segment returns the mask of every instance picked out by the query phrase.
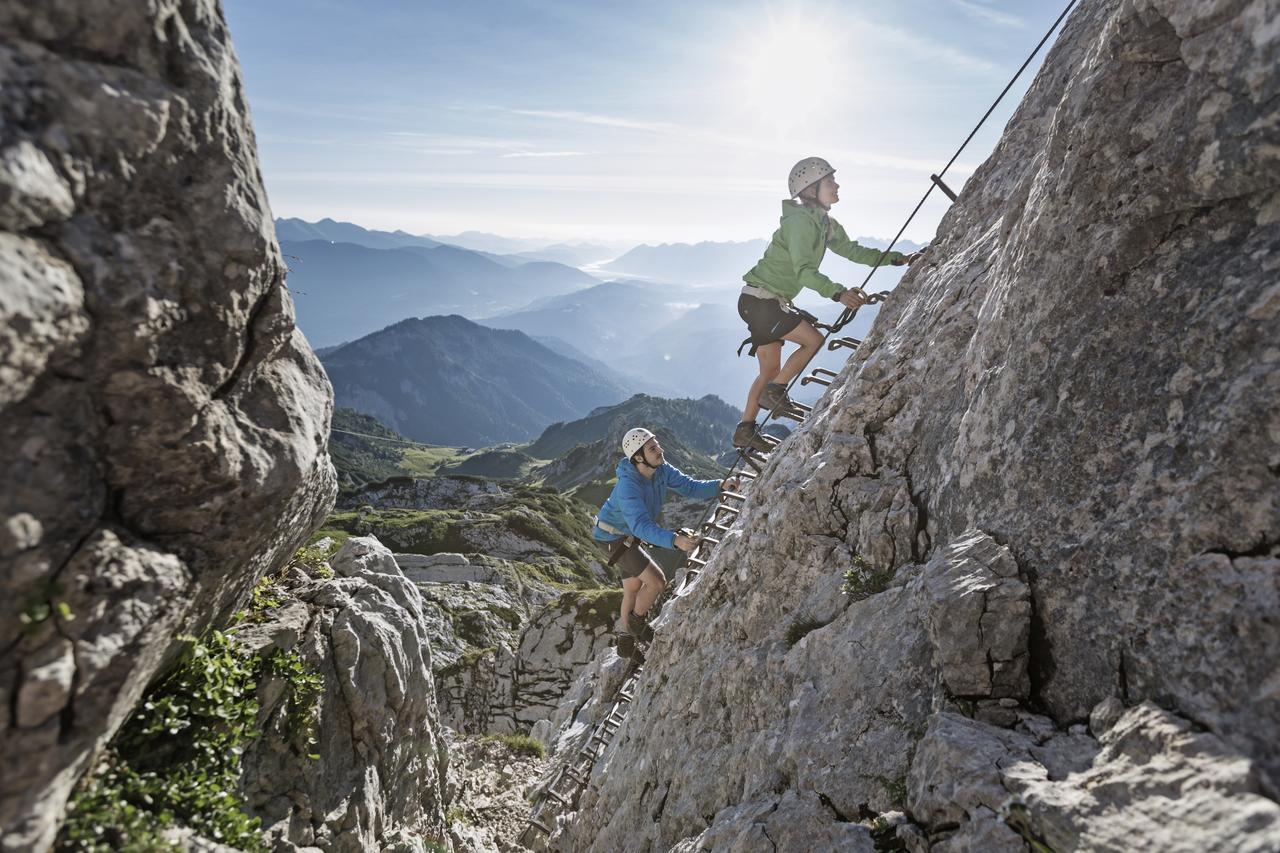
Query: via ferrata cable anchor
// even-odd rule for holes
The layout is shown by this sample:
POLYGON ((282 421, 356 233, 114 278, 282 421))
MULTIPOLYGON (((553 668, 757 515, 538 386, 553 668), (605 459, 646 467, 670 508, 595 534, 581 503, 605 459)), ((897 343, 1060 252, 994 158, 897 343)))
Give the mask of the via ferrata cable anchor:
POLYGON ((958 196, 942 179, 938 174, 930 174, 931 181, 954 203, 958 200, 958 196))

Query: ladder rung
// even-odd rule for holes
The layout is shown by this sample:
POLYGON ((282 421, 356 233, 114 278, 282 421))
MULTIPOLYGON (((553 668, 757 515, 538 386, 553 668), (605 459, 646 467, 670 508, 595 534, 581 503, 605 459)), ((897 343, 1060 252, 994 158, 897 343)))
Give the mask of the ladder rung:
POLYGON ((841 337, 828 342, 828 349, 832 351, 844 347, 844 348, 855 349, 861 344, 861 340, 850 337, 841 337))
POLYGON ((754 480, 757 475, 751 472, 743 470, 739 470, 734 472, 734 476, 745 478, 749 480, 754 480))
POLYGON ((686 562, 695 564, 700 567, 707 565, 708 561, 704 560, 694 557, 688 557, 686 562))
POLYGON ((718 522, 713 522, 707 525, 709 528, 717 530, 723 532, 730 532, 731 527, 718 522))
POLYGON ((801 385, 806 386, 811 382, 824 386, 828 386, 832 383, 827 380, 817 378, 810 376, 806 376, 801 379, 801 385))
POLYGON ((531 817, 528 820, 529 825, 538 829, 548 835, 552 834, 553 830, 539 821, 531 817))
POLYGON ((732 499, 745 501, 747 497, 744 493, 725 491, 720 493, 720 499, 722 500, 727 498, 732 499))
POLYGON ((805 413, 792 410, 787 410, 779 413, 779 417, 785 417, 794 420, 799 423, 802 423, 805 419, 805 413))
POLYGON ((588 781, 586 777, 578 773, 574 768, 566 767, 563 773, 579 785, 586 785, 588 781))
POLYGON ((721 504, 716 507, 716 512, 718 513, 722 512, 734 515, 740 514, 741 510, 740 508, 729 506, 730 505, 721 504))
POLYGON ((699 541, 703 543, 709 543, 713 546, 720 544, 720 540, 707 535, 703 535, 699 541))
POLYGON ((798 402, 792 401, 791 404, 791 408, 804 413, 808 413, 812 411, 812 407, 798 402))
POLYGON ((838 374, 834 371, 824 368, 816 367, 811 370, 811 375, 824 375, 831 378, 835 378, 838 374))
POLYGON ((564 806, 571 806, 571 801, 557 792, 549 789, 545 792, 547 796, 564 806))

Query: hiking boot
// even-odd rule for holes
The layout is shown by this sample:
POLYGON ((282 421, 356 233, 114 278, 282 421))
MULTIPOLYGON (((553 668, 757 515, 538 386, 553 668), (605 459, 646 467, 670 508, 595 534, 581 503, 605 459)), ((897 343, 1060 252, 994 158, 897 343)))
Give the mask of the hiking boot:
POLYGON ((760 406, 772 412, 791 405, 791 401, 787 394, 786 387, 778 383, 768 383, 759 395, 759 402, 760 406))
POLYGON ((634 636, 639 642, 647 644, 653 640, 654 632, 651 623, 651 617, 647 614, 641 614, 633 612, 630 616, 629 620, 634 636))
POLYGON ((753 421, 743 421, 737 426, 733 434, 732 444, 736 448, 747 448, 767 453, 773 449, 773 445, 761 434, 758 424, 753 421))
POLYGON ((637 648, 636 639, 632 634, 620 631, 617 635, 616 647, 619 658, 629 658, 635 655, 637 648))

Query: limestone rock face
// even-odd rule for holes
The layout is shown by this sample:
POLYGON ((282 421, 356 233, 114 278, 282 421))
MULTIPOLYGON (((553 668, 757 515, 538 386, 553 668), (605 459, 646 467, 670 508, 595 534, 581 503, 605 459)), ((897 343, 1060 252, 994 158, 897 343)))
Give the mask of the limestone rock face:
POLYGON ((1261 792, 1258 776, 1249 762, 1212 734, 1196 732, 1191 724, 1148 702, 1130 709, 1098 742, 1084 734, 1065 734, 1043 727, 1038 736, 1025 726, 1012 732, 950 713, 936 714, 918 747, 909 782, 909 811, 926 826, 960 827, 954 834, 944 829, 935 840, 952 850, 981 830, 1024 850, 1021 837, 1008 827, 1011 823, 1054 850, 1126 851, 1138 846, 1165 851, 1269 851, 1280 845, 1280 806, 1261 792))
POLYGON ((215 0, 0 4, 0 483, 0 707, 0 831, 6 849, 41 848, 50 842, 68 793, 98 746, 119 726, 181 630, 196 632, 237 606, 259 575, 287 558, 332 503, 336 482, 325 451, 332 393, 316 359, 296 328, 261 180, 238 68, 225 23, 215 0))
POLYGON ((1023 838, 1052 837, 1054 849, 1129 849, 1113 839, 1149 829, 1187 849, 1275 848, 1272 814, 1280 772, 1280 489, 1280 111, 1280 4, 1272 0, 1085 0, 1076 8, 991 158, 971 178, 928 251, 885 304, 868 338, 755 484, 739 522, 688 593, 667 607, 628 718, 597 765, 562 850, 666 850, 715 837, 719 850, 769 825, 769 807, 804 815, 810 837, 827 838, 836 823, 906 810, 897 839, 948 850, 1019 850, 1023 838), (1174 778, 1206 795, 1210 815, 1237 814, 1211 830, 1199 817, 1165 812, 1159 800, 1174 778), (943 760, 930 733, 959 720, 974 733, 943 760), (1040 780, 1017 786, 1005 756, 1025 754, 1040 780), (1084 725, 1095 708, 1102 741, 1091 745, 1084 725), (1118 789, 1085 796, 1086 779, 1118 789), (1135 764, 1160 773, 1146 789, 1135 764), (806 810, 811 791, 828 810, 806 810), (1124 819, 1103 820, 1111 802, 1124 819), (1003 810, 1015 792, 1025 805, 1003 810), (853 596, 839 592, 847 571, 853 596))
POLYGON ((464 665, 456 665, 440 672, 437 680, 442 721, 453 729, 469 734, 527 732, 537 723, 551 717, 588 664, 611 645, 618 598, 568 593, 534 612, 520 632, 515 647, 499 646, 464 665))
POLYGON ((443 839, 447 748, 441 732, 431 668, 431 654, 425 631, 424 601, 414 584, 402 575, 390 551, 374 538, 352 538, 330 560, 337 577, 297 588, 296 598, 264 624, 237 632, 238 639, 253 651, 266 655, 271 649, 296 650, 308 667, 324 677, 315 746, 307 746, 290 727, 279 679, 268 679, 259 687, 264 736, 250 746, 243 758, 243 787, 249 809, 260 816, 277 849, 313 848, 344 853, 391 848, 393 838, 401 838, 409 849, 423 849, 426 841, 443 839))

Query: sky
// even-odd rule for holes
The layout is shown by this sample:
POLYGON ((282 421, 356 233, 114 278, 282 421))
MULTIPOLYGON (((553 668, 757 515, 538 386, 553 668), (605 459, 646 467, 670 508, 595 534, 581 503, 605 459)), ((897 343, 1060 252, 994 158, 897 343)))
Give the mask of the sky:
MULTIPOLYGON (((372 228, 444 235, 473 230, 553 241, 689 242, 767 238, 776 226, 789 168, 803 156, 825 156, 836 168, 842 199, 831 212, 852 235, 891 237, 989 105, 1063 8, 1066 0, 725 1, 511 0, 465 3, 436 0, 222 0, 246 83, 262 168, 274 215, 316 220, 327 216, 372 228)), ((989 153, 1043 57, 1043 51, 946 177, 957 190, 989 153)), ((904 237, 927 243, 949 203, 936 191, 904 237)))

